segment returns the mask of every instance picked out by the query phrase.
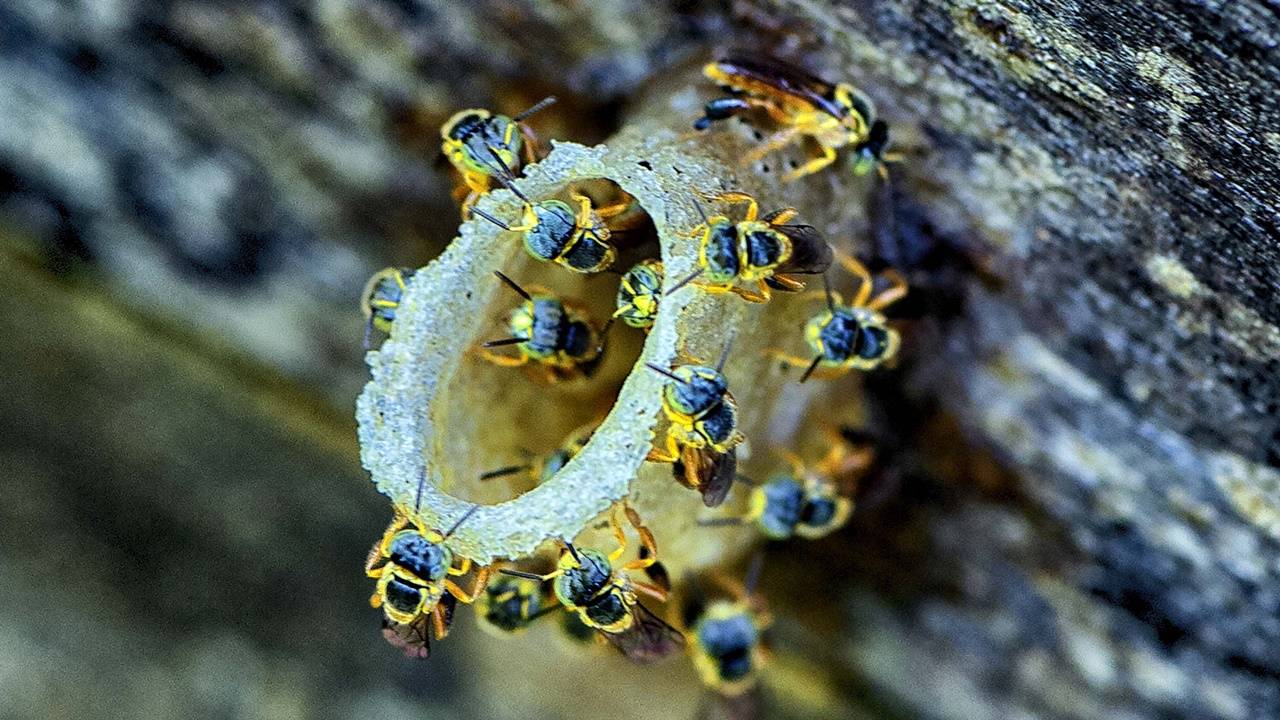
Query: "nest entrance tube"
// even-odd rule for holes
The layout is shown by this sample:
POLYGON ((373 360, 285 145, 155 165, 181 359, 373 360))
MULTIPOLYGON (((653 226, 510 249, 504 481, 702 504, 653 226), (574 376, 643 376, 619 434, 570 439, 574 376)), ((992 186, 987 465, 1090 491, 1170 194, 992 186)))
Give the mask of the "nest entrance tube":
MULTIPOLYGON (((448 477, 455 488, 465 480, 450 464, 455 456, 469 457, 472 448, 450 447, 448 424, 462 413, 505 412, 503 407, 468 407, 467 398, 448 391, 456 374, 474 372, 461 364, 481 361, 468 352, 482 330, 491 327, 495 293, 510 293, 492 274, 493 270, 512 266, 523 251, 512 235, 474 218, 445 252, 411 279, 390 338, 368 357, 373 377, 358 401, 362 458, 380 491, 399 503, 413 507, 421 474, 426 475, 419 509, 426 523, 444 528, 468 509, 470 503, 444 491, 448 477)), ((631 372, 603 422, 578 456, 550 480, 511 500, 481 507, 450 541, 455 550, 480 562, 529 554, 550 537, 571 538, 626 494, 650 447, 652 429, 660 407, 660 381, 647 372, 631 372)), ((534 200, 554 194, 567 183, 601 178, 611 180, 638 200, 654 219, 671 215, 657 182, 611 174, 604 165, 608 150, 560 143, 547 159, 531 168, 518 187, 534 200)), ((670 364, 676 353, 675 311, 683 298, 674 298, 645 342, 639 363, 670 364)), ((498 190, 480 207, 498 217, 515 217, 520 206, 511 193, 498 190)), ((561 412, 551 398, 544 405, 546 415, 561 412)), ((532 424, 549 422, 546 417, 527 417, 519 421, 532 424)), ((481 460, 494 466, 505 463, 503 458, 481 460)), ((636 175, 649 172, 632 162, 636 175)))
MULTIPOLYGON (((726 374, 740 408, 739 426, 750 440, 739 448, 740 460, 750 459, 753 441, 767 446, 788 442, 806 431, 804 419, 815 389, 795 386, 796 376, 771 364, 762 349, 787 338, 796 343, 809 306, 798 296, 753 306, 730 294, 710 294, 692 286, 663 298, 656 320, 633 364, 602 371, 618 373, 601 386, 622 385, 603 420, 581 452, 554 476, 513 499, 478 487, 480 472, 518 462, 517 447, 543 453, 584 421, 602 415, 573 386, 540 386, 518 369, 489 367, 470 350, 501 326, 501 316, 519 300, 492 273, 499 269, 570 296, 580 280, 566 269, 529 261, 517 237, 478 217, 467 222, 446 252, 411 278, 388 341, 366 357, 373 375, 358 401, 357 413, 363 462, 378 489, 397 503, 414 507, 420 477, 425 477, 419 511, 428 526, 448 527, 478 500, 482 505, 448 542, 453 550, 480 563, 529 555, 547 540, 597 533, 601 514, 626 497, 660 538, 660 551, 672 572, 714 563, 749 546, 752 528, 701 528, 696 522, 709 513, 696 493, 675 483, 670 466, 645 462, 660 420, 663 377, 644 368, 700 359, 715 362, 731 336, 736 337, 726 374)), ((766 211, 787 204, 775 177, 743 176, 738 161, 750 140, 735 134, 696 135, 685 120, 696 115, 696 96, 677 92, 660 103, 641 105, 644 116, 599 147, 557 143, 546 158, 528 168, 515 187, 532 200, 561 196, 570 184, 610 181, 632 196, 649 215, 656 230, 667 287, 697 269, 698 241, 689 231, 702 222, 695 195, 731 189, 753 193, 766 211)), ((481 199, 478 208, 498 218, 518 218, 522 206, 510 191, 498 190, 481 199)), ((610 330, 610 344, 639 341, 640 331, 618 325, 610 330)), ((580 282, 617 285, 617 275, 601 274, 580 282)), ((736 512, 744 500, 738 492, 721 511, 736 512)), ((608 543, 604 533, 580 541, 608 543)))

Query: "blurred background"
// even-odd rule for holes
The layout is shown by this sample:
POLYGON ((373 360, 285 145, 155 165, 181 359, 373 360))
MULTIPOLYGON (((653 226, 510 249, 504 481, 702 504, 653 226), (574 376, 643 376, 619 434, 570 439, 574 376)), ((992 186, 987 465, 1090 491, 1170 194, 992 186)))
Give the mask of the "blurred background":
MULTIPOLYGON (((427 663, 408 662, 382 640, 361 566, 389 511, 359 465, 352 407, 364 380, 358 298, 366 277, 383 265, 422 266, 446 245, 459 224, 450 171, 439 155, 438 126, 461 106, 517 112, 550 93, 561 99, 537 121, 543 135, 591 144, 606 138, 626 115, 628 98, 665 69, 707 59, 715 48, 759 44, 782 56, 823 46, 852 63, 869 62, 868 45, 835 29, 843 24, 896 37, 883 79, 918 86, 899 103, 871 86, 876 101, 916 123, 915 140, 940 147, 935 164, 904 175, 885 256, 909 272, 917 287, 915 332, 920 357, 867 383, 884 455, 850 527, 825 541, 769 548, 767 586, 780 614, 774 673, 766 689, 765 717, 922 718, 1261 718, 1280 705, 1276 458, 1259 439, 1274 431, 1274 381, 1232 387, 1251 396, 1232 432, 1204 435, 1215 450, 1212 480, 1199 449, 1152 429, 1195 403, 1158 404, 1194 375, 1211 396, 1218 376, 1166 365, 1158 352, 1099 369, 1097 346, 1027 341, 1021 321, 1049 304, 1056 276, 1035 274, 1009 309, 992 274, 1064 264, 1058 239, 1107 235, 1103 225, 1045 223, 1057 211, 1083 219, 1069 185, 1033 187, 1045 216, 1016 203, 1007 185, 964 180, 1035 162, 959 136, 933 102, 967 105, 968 63, 987 49, 945 50, 935 15, 881 12, 876 3, 780 3, 809 8, 792 17, 763 2, 512 0, 9 0, 0 7, 0 710, 0 718, 687 717, 706 704, 682 660, 640 671, 612 658, 580 660, 538 632, 507 644, 478 632, 466 613, 427 663), (1000 363, 969 374, 988 345, 1014 348, 1000 363), (952 70, 959 85, 929 84, 927 66, 952 70), (1053 352, 1093 354, 1078 375, 1053 352), (992 263, 998 253, 1018 255, 1025 265, 992 263), (1029 237, 1055 251, 1035 258, 1029 237)), ((1141 311, 1167 324, 1163 292, 1187 291, 1185 268, 1159 264, 1124 272, 1159 299, 1141 311)), ((1045 59, 1015 42, 1020 25, 973 12, 956 20, 1033 64, 1045 59)), ((1274 366, 1264 332, 1259 357, 1212 356, 1254 378, 1274 366)), ((1193 419, 1172 426, 1201 440, 1193 419)), ((995 92, 980 101, 1012 108, 995 92)), ((1256 309, 1265 329, 1275 310, 1256 309)), ((1111 286, 1097 297, 1130 296, 1111 286)))

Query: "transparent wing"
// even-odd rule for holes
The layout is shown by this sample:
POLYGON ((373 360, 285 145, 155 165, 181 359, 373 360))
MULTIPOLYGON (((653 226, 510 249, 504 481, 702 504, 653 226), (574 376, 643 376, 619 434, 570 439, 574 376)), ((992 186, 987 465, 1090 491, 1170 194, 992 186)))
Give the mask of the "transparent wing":
POLYGON ((779 225, 774 227, 792 241, 792 254, 788 261, 777 269, 778 273, 789 274, 819 274, 825 272, 833 262, 834 257, 832 249, 823 237, 813 226, 801 224, 779 225))
POLYGON ((833 89, 833 85, 791 64, 772 58, 750 58, 735 55, 716 62, 723 73, 742 78, 752 83, 768 86, 776 92, 789 96, 837 117, 842 116, 842 109, 829 99, 833 89))
POLYGON ((654 662, 682 649, 685 641, 683 635, 675 628, 651 612, 641 604, 631 606, 634 620, 630 628, 620 633, 599 633, 628 659, 638 664, 646 664, 654 662))
POLYGON ((384 617, 382 633, 384 637, 389 643, 403 652, 406 657, 417 659, 424 659, 428 657, 430 652, 430 641, 429 636, 430 615, 425 615, 410 623, 402 624, 391 622, 384 617))

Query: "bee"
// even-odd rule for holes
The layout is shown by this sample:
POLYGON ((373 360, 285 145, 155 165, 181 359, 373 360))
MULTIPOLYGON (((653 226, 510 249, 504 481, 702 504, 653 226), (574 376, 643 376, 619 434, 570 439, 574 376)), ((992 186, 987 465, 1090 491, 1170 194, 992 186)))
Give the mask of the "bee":
POLYGON ((687 649, 700 678, 706 687, 723 696, 737 699, 755 688, 768 658, 762 643, 762 636, 772 622, 761 597, 754 592, 761 566, 760 555, 753 560, 744 583, 740 583, 721 576, 713 576, 717 584, 727 592, 727 596, 709 600, 700 592, 692 592, 681 610, 689 641, 687 649))
MULTIPOLYGON (((384 636, 409 657, 424 658, 429 654, 429 634, 432 630, 437 641, 448 634, 456 602, 471 603, 487 584, 490 570, 487 566, 477 569, 472 590, 466 592, 450 578, 472 572, 472 561, 463 557, 456 565, 453 553, 444 543, 480 506, 473 506, 444 533, 425 527, 416 507, 412 510, 397 505, 393 520, 381 539, 373 547, 366 563, 366 575, 376 580, 376 589, 370 600, 371 607, 383 609, 384 636)), ((420 501, 425 474, 420 482, 418 497, 420 501)))
POLYGON ((364 350, 369 350, 372 332, 375 328, 385 333, 389 333, 396 318, 396 313, 409 279, 417 272, 410 268, 389 267, 375 273, 366 284, 361 297, 361 308, 366 320, 363 344, 364 350))
POLYGON ((708 217, 697 200, 693 200, 703 222, 691 230, 691 234, 701 236, 697 270, 677 283, 666 294, 671 294, 697 278, 705 276, 706 281, 697 283, 710 293, 733 292, 749 302, 762 303, 771 299, 771 289, 794 293, 805 286, 787 274, 819 274, 825 272, 832 262, 832 249, 811 225, 787 224, 798 212, 793 208, 783 208, 758 219, 759 205, 750 195, 739 192, 726 192, 711 196, 714 200, 747 205, 744 219, 736 223, 723 215, 708 217), (758 284, 759 293, 737 286, 739 282, 758 284))
POLYGON ((544 456, 536 463, 507 466, 483 473, 480 477, 481 481, 512 475, 523 472, 527 472, 536 484, 544 483, 561 470, 574 457, 583 449, 593 434, 599 423, 591 423, 573 432, 566 443, 544 456))
POLYGON ((503 576, 489 583, 484 592, 477 597, 475 603, 476 612, 481 619, 481 627, 494 634, 508 636, 521 634, 536 620, 556 608, 555 604, 548 604, 544 595, 542 583, 524 577, 503 576))
POLYGON ((638 663, 649 663, 660 659, 683 647, 684 639, 681 633, 639 603, 637 590, 664 602, 670 591, 669 581, 664 571, 652 569, 659 566, 655 539, 632 508, 624 506, 627 519, 639 534, 643 548, 638 558, 614 567, 628 548, 626 536, 616 508, 609 521, 619 546, 610 555, 594 549, 579 549, 567 541, 561 540, 562 549, 556 569, 544 576, 505 568, 501 572, 523 578, 541 581, 552 580, 554 595, 561 606, 575 615, 582 624, 592 629, 629 659, 638 663), (655 584, 632 580, 628 573, 634 570, 646 570, 655 584))
POLYGON ((668 379, 663 389, 662 408, 669 422, 664 449, 653 448, 646 459, 652 462, 673 463, 673 474, 684 486, 700 491, 705 506, 714 507, 722 503, 729 491, 736 474, 737 460, 735 447, 745 438, 737 429, 737 406, 722 371, 728 352, 727 346, 717 365, 685 364, 669 369, 650 364, 646 367, 668 379))
MULTIPOLYGON (((750 495, 749 510, 745 516, 703 520, 698 524, 710 526, 754 523, 765 537, 772 540, 784 540, 796 537, 814 539, 828 536, 846 524, 854 508, 853 496, 858 479, 870 464, 875 452, 869 444, 852 442, 849 435, 828 431, 830 446, 825 456, 810 468, 796 455, 788 451, 778 451, 790 466, 790 472, 777 475, 764 484, 754 485, 750 495)), ((752 484, 747 479, 739 478, 745 484, 752 484)))
POLYGON ((648 330, 655 322, 662 293, 663 266, 660 260, 645 258, 622 275, 616 299, 616 310, 613 317, 621 319, 629 326, 648 330))
POLYGON ((704 75, 732 94, 706 102, 703 116, 693 123, 696 130, 704 130, 714 122, 754 109, 764 111, 780 128, 743 158, 744 164, 749 164, 802 138, 811 138, 820 153, 784 176, 784 181, 789 182, 821 170, 836 161, 838 149, 853 147, 852 173, 860 177, 874 170, 886 177, 885 163, 895 161, 896 157, 885 154, 889 141, 887 124, 875 117, 874 107, 869 98, 848 83, 829 83, 782 61, 734 57, 711 62, 704 67, 704 75))
POLYGON ((533 202, 514 186, 509 169, 495 153, 492 160, 499 166, 498 179, 523 202, 522 218, 517 224, 511 224, 475 207, 472 212, 506 231, 520 233, 526 252, 537 260, 555 263, 575 272, 587 274, 600 272, 611 267, 616 258, 616 249, 610 244, 611 230, 605 221, 631 209, 635 205, 631 197, 610 206, 595 208, 592 200, 578 190, 571 188, 569 193, 574 205, 555 198, 533 202))
POLYGON ((480 196, 492 189, 494 176, 490 158, 492 154, 504 160, 507 167, 516 171, 537 160, 537 142, 531 130, 523 121, 557 101, 550 95, 514 117, 509 117, 482 109, 464 109, 451 116, 441 128, 442 153, 462 176, 463 184, 459 189, 467 191, 462 207, 464 218, 468 217, 471 208, 480 196))
POLYGON ((814 354, 813 358, 797 357, 776 349, 769 349, 769 353, 788 365, 806 368, 799 381, 804 382, 813 376, 830 378, 840 376, 852 369, 872 370, 895 357, 900 344, 900 335, 888 323, 881 311, 906 295, 908 288, 906 278, 890 268, 883 273, 890 285, 872 299, 874 280, 864 265, 853 258, 841 256, 840 263, 859 280, 859 287, 851 303, 846 305, 840 295, 832 290, 824 274, 826 309, 808 320, 804 330, 805 339, 814 354))
POLYGON ((528 292, 500 271, 494 271, 497 277, 525 300, 509 314, 507 325, 511 335, 506 338, 485 342, 480 349, 481 357, 501 367, 521 367, 532 361, 546 370, 548 380, 552 382, 592 375, 604 356, 604 337, 610 323, 600 327, 593 323, 583 308, 573 301, 563 300, 544 288, 532 287, 528 292), (520 353, 516 357, 493 352, 490 348, 513 344, 520 353))

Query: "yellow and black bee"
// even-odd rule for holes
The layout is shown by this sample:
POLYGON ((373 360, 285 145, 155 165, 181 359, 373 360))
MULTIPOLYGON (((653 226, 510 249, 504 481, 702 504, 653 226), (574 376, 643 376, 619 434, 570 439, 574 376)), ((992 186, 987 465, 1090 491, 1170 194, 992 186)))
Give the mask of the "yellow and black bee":
POLYGON ((375 328, 385 333, 389 333, 396 318, 396 314, 408 281, 415 273, 414 269, 389 267, 375 273, 366 284, 361 297, 361 308, 366 320, 366 324, 363 343, 365 350, 369 350, 372 332, 375 328))
POLYGON ((579 549, 567 541, 561 541, 562 549, 555 571, 542 575, 507 569, 500 572, 531 580, 543 581, 552 580, 554 594, 560 605, 577 616, 578 620, 610 643, 629 659, 638 663, 649 663, 665 657, 684 645, 681 633, 643 606, 637 596, 637 591, 642 591, 661 601, 667 598, 670 588, 665 571, 654 571, 659 565, 655 539, 632 508, 624 507, 627 518, 640 536, 642 550, 637 559, 615 566, 626 551, 627 539, 616 509, 609 520, 618 544, 617 549, 608 555, 593 549, 579 549), (632 580, 628 573, 634 570, 646 570, 655 584, 632 580))
POLYGON ((761 597, 754 591, 761 565, 759 555, 754 559, 743 584, 719 575, 711 577, 727 596, 710 599, 703 594, 697 583, 690 583, 691 590, 681 610, 688 639, 687 648, 699 676, 705 686, 719 695, 731 698, 741 697, 756 687, 768 658, 761 638, 772 622, 761 597))
POLYGON ((891 268, 882 274, 889 280, 889 286, 873 298, 874 280, 866 267, 853 258, 841 256, 840 263, 858 278, 860 285, 851 303, 846 305, 838 293, 833 292, 824 275, 826 309, 811 318, 805 325, 805 340, 815 355, 811 358, 798 357, 775 349, 768 351, 785 364, 805 368, 801 383, 812 377, 828 378, 840 376, 852 369, 871 370, 892 359, 897 353, 900 343, 899 333, 890 326, 882 311, 888 306, 905 296, 908 288, 905 278, 891 268))
POLYGON ((820 171, 835 161, 839 148, 852 147, 854 155, 852 168, 855 175, 864 175, 875 169, 885 176, 884 163, 896 159, 885 154, 889 141, 887 123, 875 118, 874 107, 869 98, 847 83, 830 83, 782 61, 732 57, 710 63, 704 67, 704 75, 733 94, 707 102, 702 116, 693 125, 702 131, 713 123, 750 110, 762 110, 780 128, 745 157, 744 164, 749 164, 802 138, 811 138, 820 154, 783 176, 786 182, 820 171))
POLYGON ((655 322, 662 293, 663 266, 660 260, 645 258, 622 275, 616 299, 616 310, 613 317, 620 319, 629 326, 649 330, 655 322))
POLYGON ((458 189, 466 193, 462 206, 464 218, 468 216, 471 207, 479 197, 492 189, 494 177, 492 155, 501 158, 514 173, 538 159, 536 139, 524 120, 555 102, 555 97, 548 97, 512 118, 483 109, 464 109, 451 116, 441 128, 442 152, 462 176, 463 185, 458 189))
POLYGON ((447 636, 456 602, 471 603, 488 582, 489 567, 477 568, 472 591, 466 592, 450 578, 465 575, 472 571, 472 560, 464 557, 455 565, 455 556, 444 543, 479 507, 474 505, 444 533, 426 527, 416 509, 397 505, 393 520, 381 539, 372 549, 366 564, 366 576, 376 579, 376 589, 370 600, 372 606, 383 610, 384 637, 411 657, 424 658, 429 654, 429 635, 433 633, 437 640, 447 636))
POLYGON ((673 474, 682 484, 700 492, 705 506, 714 507, 723 502, 733 484, 737 466, 736 447, 744 438, 737 428, 737 404, 727 387, 727 381, 722 372, 728 352, 728 347, 716 367, 697 364, 684 364, 668 369, 651 364, 647 367, 669 379, 663 388, 662 407, 669 422, 666 434, 664 449, 653 448, 646 459, 652 462, 673 463, 673 474))
POLYGON ((532 287, 527 291, 501 272, 495 271, 496 276, 525 300, 508 315, 509 337, 484 343, 479 351, 483 359, 503 367, 521 367, 532 361, 545 370, 548 380, 553 382, 592 375, 603 357, 604 339, 609 323, 601 327, 594 324, 583 307, 572 301, 560 298, 545 288, 532 287), (515 356, 499 354, 489 349, 513 344, 520 353, 515 356))
POLYGON ((832 250, 813 226, 787 223, 797 215, 795 208, 783 208, 758 219, 759 206, 753 197, 741 192, 726 192, 711 196, 713 200, 748 205, 744 219, 736 222, 724 215, 707 216, 697 200, 693 201, 704 221, 689 233, 700 236, 699 268, 671 288, 666 294, 672 294, 695 279, 705 278, 697 284, 708 292, 733 292, 749 302, 766 303, 771 297, 771 290, 794 292, 804 288, 804 284, 788 276, 792 274, 819 274, 825 272, 832 262, 832 250), (757 283, 758 293, 740 287, 738 283, 757 283))
POLYGON ((475 600, 475 610, 481 621, 481 627, 494 634, 506 636, 517 635, 525 631, 534 621, 553 610, 558 609, 556 605, 547 603, 542 583, 528 578, 509 576, 494 579, 475 600))
POLYGON ((568 193, 576 207, 556 198, 532 202, 513 185, 509 169, 495 154, 491 159, 497 167, 496 177, 523 202, 522 219, 513 225, 475 207, 472 212, 506 231, 520 233, 527 254, 538 260, 555 263, 573 271, 586 274, 600 272, 611 267, 616 258, 616 250, 610 243, 612 231, 606 221, 633 208, 636 203, 629 197, 615 204, 597 208, 589 197, 572 187, 568 193))
MULTIPOLYGON (((749 510, 745 516, 704 520, 699 524, 712 526, 721 525, 754 523, 765 537, 772 540, 785 540, 794 537, 813 539, 824 537, 844 526, 854 509, 853 497, 858 481, 873 459, 874 451, 868 443, 854 443, 846 432, 829 432, 830 446, 826 456, 809 468, 797 455, 788 451, 779 451, 790 466, 790 472, 777 475, 763 484, 756 485, 751 489, 749 510)), ((752 484, 746 478, 738 478, 745 484, 752 484)))

